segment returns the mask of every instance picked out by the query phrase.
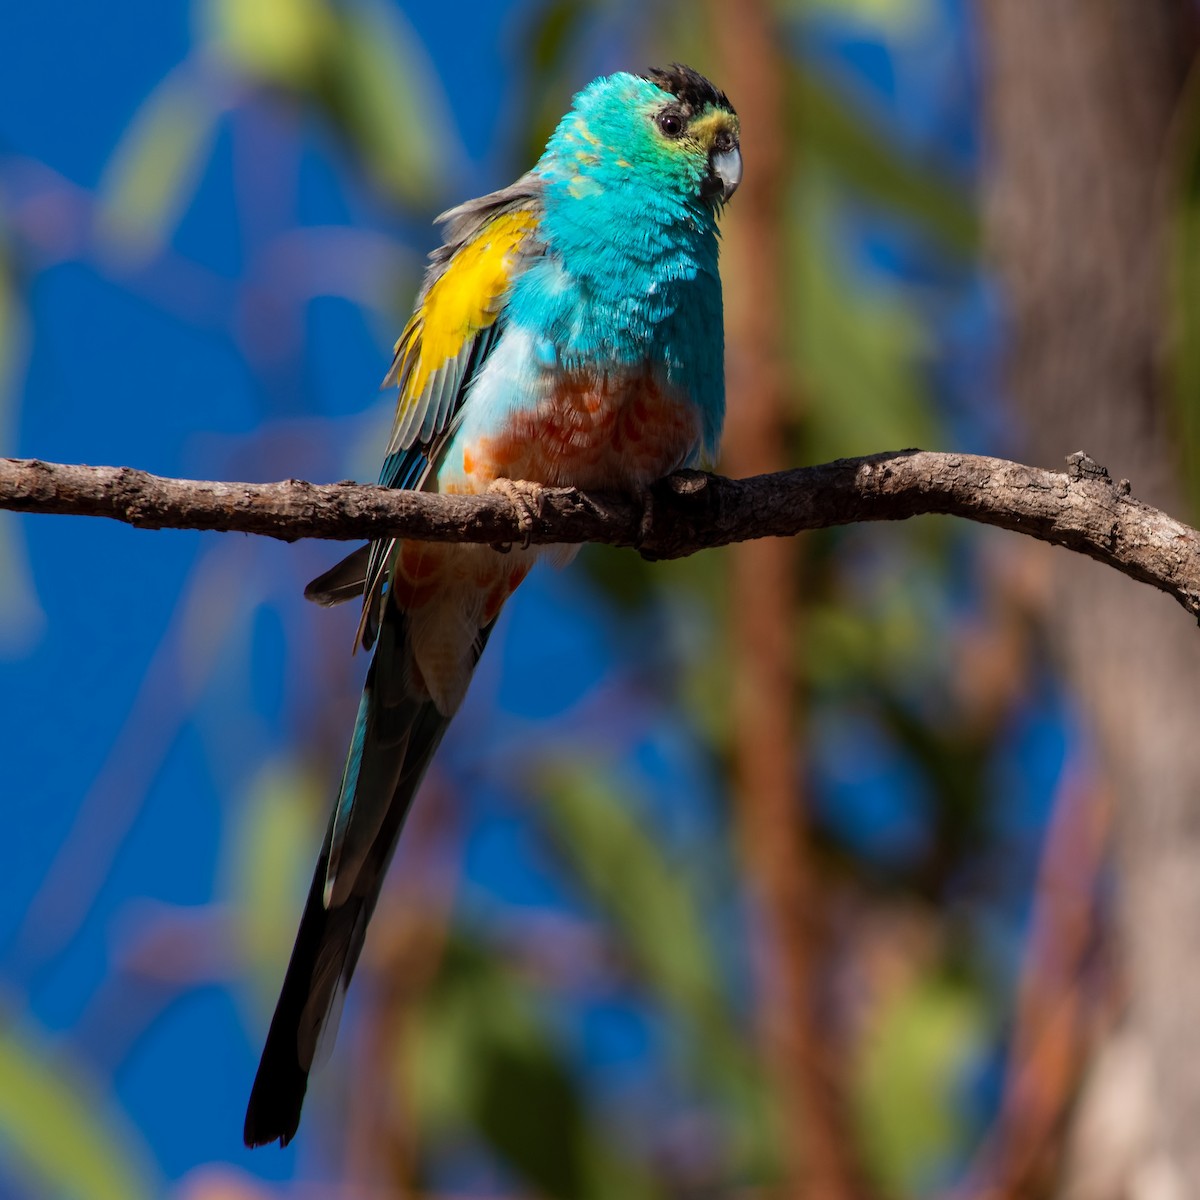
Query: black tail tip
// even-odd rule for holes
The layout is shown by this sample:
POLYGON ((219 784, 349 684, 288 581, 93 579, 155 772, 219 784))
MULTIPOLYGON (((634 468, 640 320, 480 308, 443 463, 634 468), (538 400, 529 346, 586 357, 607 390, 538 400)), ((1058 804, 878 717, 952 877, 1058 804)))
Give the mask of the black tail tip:
POLYGON ((288 1086, 279 1086, 276 1077, 275 1086, 270 1086, 272 1077, 260 1068, 248 1103, 243 1130, 243 1141, 248 1148, 256 1148, 278 1141, 281 1148, 286 1147, 296 1134, 299 1125, 301 1110, 306 1091, 307 1075, 298 1071, 291 1073, 292 1077, 288 1086))
POLYGON ((297 1132, 299 1115, 298 1110, 295 1120, 268 1119, 265 1115, 258 1113, 252 1105, 246 1115, 243 1131, 244 1145, 252 1149, 278 1142, 281 1148, 286 1147, 297 1132))

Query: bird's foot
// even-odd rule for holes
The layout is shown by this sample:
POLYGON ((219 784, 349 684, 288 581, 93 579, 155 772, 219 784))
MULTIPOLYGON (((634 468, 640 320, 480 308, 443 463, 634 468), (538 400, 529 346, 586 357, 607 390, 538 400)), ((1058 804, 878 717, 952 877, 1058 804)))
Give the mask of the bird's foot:
POLYGON ((639 514, 637 531, 632 545, 646 561, 657 561, 657 556, 652 552, 645 549, 645 544, 652 531, 655 507, 653 491, 649 485, 643 484, 637 486, 629 492, 629 499, 639 514))
MULTIPOLYGON (((489 486, 488 491, 503 496, 512 503, 517 513, 518 527, 522 535, 522 549, 528 549, 531 544, 535 522, 541 518, 545 490, 542 485, 531 481, 497 478, 489 486)), ((512 545, 498 545, 492 548, 502 552, 508 552, 512 545)))
MULTIPOLYGON (((654 499, 651 486, 643 484, 635 486, 626 493, 629 502, 639 513, 638 528, 633 541, 633 546, 648 561, 657 561, 657 556, 643 548, 645 542, 651 533, 654 514, 654 499)), ((595 495, 587 493, 580 493, 582 499, 591 511, 607 520, 625 523, 627 510, 615 507, 595 495)))
POLYGON ((635 504, 639 506, 641 510, 638 531, 635 543, 635 548, 650 561, 654 561, 654 556, 644 551, 643 547, 652 530, 655 504, 653 492, 650 486, 644 484, 634 492, 632 498, 635 504))

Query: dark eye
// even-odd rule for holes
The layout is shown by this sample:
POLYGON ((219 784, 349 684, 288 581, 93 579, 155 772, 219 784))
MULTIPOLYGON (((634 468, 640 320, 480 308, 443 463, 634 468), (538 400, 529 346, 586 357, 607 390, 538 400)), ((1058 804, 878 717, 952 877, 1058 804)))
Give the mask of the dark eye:
POLYGON ((664 135, 673 138, 677 137, 684 131, 684 119, 678 112, 668 110, 659 114, 657 124, 664 135))

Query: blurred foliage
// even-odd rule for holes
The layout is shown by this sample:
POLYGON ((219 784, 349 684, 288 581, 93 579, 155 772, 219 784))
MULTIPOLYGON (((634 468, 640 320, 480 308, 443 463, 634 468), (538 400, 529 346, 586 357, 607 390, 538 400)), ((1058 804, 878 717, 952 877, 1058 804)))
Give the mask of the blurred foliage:
MULTIPOLYGON (((979 1134, 961 1102, 962 1076, 1003 1024, 983 946, 961 936, 963 882, 988 846, 988 808, 1001 802, 988 769, 1006 732, 1007 707, 999 701, 986 719, 957 700, 947 642, 961 599, 965 536, 933 521, 811 537, 796 662, 819 728, 869 727, 894 756, 928 831, 922 848, 883 862, 849 842, 819 802, 837 781, 814 779, 817 850, 825 877, 854 898, 860 917, 836 950, 849 959, 878 932, 866 903, 887 896, 921 908, 925 942, 897 974, 861 954, 858 1011, 831 999, 831 1025, 857 1039, 848 1083, 869 1168, 886 1194, 918 1193, 979 1134)), ((444 201, 462 163, 445 89, 406 18, 384 0, 196 0, 192 51, 146 98, 113 154, 99 190, 99 233, 111 252, 140 265, 165 249, 198 193, 222 127, 246 106, 265 104, 311 120, 318 143, 379 211, 386 234, 444 201)), ((929 369, 936 352, 926 312, 903 283, 850 257, 851 227, 865 213, 903 224, 955 269, 968 269, 979 253, 979 222, 970 188, 928 161, 917 161, 801 53, 789 56, 787 115, 794 175, 787 199, 791 378, 806 415, 794 446, 798 462, 938 441, 943 436, 929 369)), ((585 755, 571 762, 543 746, 524 779, 543 800, 526 818, 557 850, 586 909, 620 951, 610 980, 683 1033, 668 1041, 675 1095, 720 1116, 720 1135, 703 1148, 718 1164, 718 1187, 770 1182, 781 1158, 764 1072, 727 942, 750 938, 740 894, 713 896, 708 861, 679 861, 623 763, 585 755)), ((565 1200, 674 1195, 660 1129, 631 1149, 593 1099, 558 1017, 572 998, 513 967, 504 946, 457 924, 429 986, 415 1000, 401 1058, 379 1065, 417 1115, 419 1176, 443 1153, 481 1142, 504 1171, 538 1194, 565 1200)), ((728 705, 737 666, 730 646, 726 554, 651 565, 630 554, 591 546, 579 562, 637 663, 652 712, 676 714, 706 770, 719 775, 729 754, 728 705)), ((261 750, 223 816, 221 893, 233 914, 235 975, 253 997, 255 1026, 271 1005, 295 929, 329 766, 311 745, 261 750)), ((140 1150, 91 1089, 82 1100, 36 1037, 14 1024, 0 1054, 0 1136, 45 1179, 45 1194, 136 1198, 153 1192, 140 1150)), ((515 175, 535 158, 596 45, 629 43, 630 12, 609 3, 550 0, 520 13, 511 163, 515 175)), ((195 574, 181 659, 188 705, 229 655, 250 664, 256 643, 229 610, 261 599, 264 585, 233 559, 218 571, 195 574)), ((932 21, 933 0, 797 0, 777 6, 784 21, 851 20, 861 36, 902 42, 932 21)), ((692 9, 652 6, 639 14, 643 37, 703 66, 708 34, 692 9)), ((321 725, 330 687, 306 624, 279 635, 305 672, 291 727, 321 725)), ((1181 294, 1194 290, 1200 222, 1195 152, 1180 201, 1181 294)), ((0 368, 22 339, 18 298, 0 257, 0 368)), ((0 626, 21 578, 0 524, 0 626)), ((250 758, 240 716, 217 702, 207 720, 250 758)), ((1200 361, 1188 356, 1199 338, 1183 341, 1180 395, 1200 396, 1200 361)), ((732 875, 728 813, 720 813, 713 857, 732 875)))
POLYGON ((700 874, 685 864, 669 861, 656 841, 651 823, 632 800, 629 788, 619 789, 604 770, 573 764, 550 769, 542 782, 545 817, 579 879, 632 960, 637 975, 687 1034, 687 1060, 683 1067, 720 1098, 731 1128, 731 1168, 738 1179, 769 1177, 777 1167, 777 1138, 760 1068, 726 994, 713 942, 706 929, 700 874))
POLYGON ((273 1007, 290 952, 289 933, 302 906, 309 875, 314 824, 310 815, 321 810, 326 796, 319 781, 292 761, 266 763, 234 808, 226 841, 226 891, 238 917, 234 924, 239 943, 239 964, 242 975, 250 981, 260 1013, 267 1017, 273 1007))
POLYGON ((1200 524, 1200 73, 1194 67, 1179 108, 1173 152, 1173 186, 1170 231, 1172 246, 1167 260, 1171 266, 1171 312, 1172 322, 1169 363, 1180 456, 1180 470, 1178 476, 1188 490, 1191 522, 1200 524))
POLYGON ((160 1193, 148 1150, 128 1122, 120 1117, 102 1081, 88 1079, 79 1064, 69 1062, 61 1052, 55 1053, 25 1024, 14 1024, 6 1014, 0 1034, 0 1143, 12 1157, 11 1164, 43 1194, 70 1200, 149 1200, 160 1193))
POLYGON ((195 0, 196 51, 157 86, 132 120, 102 180, 100 231, 112 250, 138 263, 162 249, 189 203, 202 176, 222 115, 245 98, 246 89, 259 89, 287 99, 319 114, 385 204, 426 209, 439 202, 459 157, 442 85, 408 22, 394 5, 378 0, 333 3, 328 0, 269 0, 248 5, 240 0, 195 0))
POLYGON ((938 240, 944 250, 962 256, 972 256, 979 250, 979 217, 972 197, 961 182, 950 177, 933 162, 911 162, 833 86, 823 81, 814 70, 795 65, 791 66, 790 115, 800 161, 806 169, 816 162, 835 172, 843 183, 884 209, 910 221, 938 240))
POLYGON ((343 138, 354 148, 380 192, 402 205, 422 207, 438 201, 455 158, 451 125, 439 80, 407 23, 395 8, 378 0, 342 9, 339 36, 333 41, 327 78, 318 92, 343 138))
POLYGON ((508 1167, 539 1194, 567 1200, 604 1200, 617 1195, 635 1200, 648 1200, 661 1194, 648 1171, 608 1147, 589 1119, 583 1087, 566 1064, 562 1048, 555 1045, 536 995, 492 951, 459 938, 451 944, 435 982, 423 1000, 401 1069, 406 1088, 432 1141, 473 1128, 508 1167))
MULTIPOLYGON (((9 241, 0 209, 0 453, 15 453, 18 373, 24 356, 27 336, 27 320, 10 257, 9 241)), ((0 654, 17 651, 28 642, 41 622, 41 615, 17 519, 13 513, 0 513, 0 654)))
POLYGON ((778 11, 798 17, 813 17, 830 16, 859 23, 873 36, 901 36, 911 34, 916 28, 933 20, 937 14, 934 0, 779 0, 778 11))
POLYGON ((891 1195, 916 1195, 928 1189, 932 1165, 949 1161, 971 1132, 960 1102, 970 1049, 984 1033, 985 1023, 978 996, 960 980, 933 971, 898 988, 885 1001, 864 1038, 857 1067, 857 1095, 860 1129, 881 1186, 891 1195))
POLYGON ((246 5, 235 0, 198 0, 198 24, 214 55, 224 68, 251 85, 275 88, 304 102, 328 120, 342 145, 350 151, 384 201, 395 205, 425 207, 439 198, 457 153, 442 84, 410 26, 396 6, 373 0, 336 4, 323 0, 272 0, 265 4, 246 5))
POLYGON ((524 168, 537 160, 563 112, 563 98, 577 91, 580 59, 584 49, 611 34, 616 7, 607 0, 542 0, 531 5, 521 18, 520 57, 514 80, 521 102, 518 118, 514 123, 512 158, 524 168))
POLYGON ((167 76, 139 109, 108 165, 100 187, 99 235, 110 247, 136 263, 147 260, 163 249, 192 197, 216 135, 220 108, 201 74, 188 62, 167 76))
POLYGON ((840 209, 834 188, 818 167, 805 171, 795 201, 798 218, 792 225, 793 239, 789 261, 796 313, 801 314, 795 339, 793 367, 808 396, 802 459, 819 462, 892 448, 935 445, 938 427, 923 380, 926 333, 901 297, 850 286, 847 264, 834 260, 835 247, 845 244, 836 227, 840 209))
POLYGON ((640 821, 628 792, 616 793, 607 772, 579 765, 554 772, 543 782, 548 820, 571 859, 578 878, 605 912, 648 983, 687 1015, 711 1054, 736 1059, 740 1053, 729 1025, 714 950, 705 932, 696 901, 696 883, 680 865, 668 862, 646 826, 640 821))
POLYGON ((234 71, 250 79, 299 92, 314 87, 323 72, 328 46, 337 36, 335 11, 323 0, 268 0, 250 5, 234 0, 201 0, 195 7, 197 40, 208 45, 234 71))

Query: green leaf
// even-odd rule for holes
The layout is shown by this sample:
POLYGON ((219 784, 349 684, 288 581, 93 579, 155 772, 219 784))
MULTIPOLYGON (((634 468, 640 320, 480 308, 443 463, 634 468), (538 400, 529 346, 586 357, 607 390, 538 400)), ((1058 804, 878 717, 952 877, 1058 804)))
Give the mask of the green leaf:
POLYGON ((118 1112, 111 1097, 61 1052, 52 1050, 27 1025, 18 1030, 7 1018, 0 1027, 0 1141, 15 1169, 28 1178, 38 1194, 73 1200, 150 1200, 161 1193, 148 1151, 131 1123, 118 1112))
POLYGON ((447 169, 460 156, 442 85, 420 41, 399 10, 373 0, 363 0, 340 11, 337 35, 328 46, 329 66, 323 97, 335 122, 347 134, 375 182, 401 204, 425 207, 443 191, 447 169))
POLYGON ((958 1094, 963 1071, 977 1041, 983 1020, 977 999, 963 986, 942 975, 917 979, 890 998, 864 1043, 856 1072, 856 1102, 865 1149, 880 1182, 893 1194, 910 1196, 928 1184, 931 1172, 963 1146, 966 1129, 958 1094))
POLYGON ((813 600, 804 644, 808 673, 813 685, 828 693, 865 689, 873 696, 897 681, 928 695, 943 684, 948 668, 943 656, 939 657, 939 639, 945 639, 945 624, 926 590, 938 567, 911 537, 890 528, 885 531, 855 530, 855 543, 860 552, 896 555, 900 561, 887 560, 886 588, 881 575, 879 588, 862 587, 857 576, 854 586, 836 586, 830 596, 813 600), (896 537, 884 546, 885 535, 894 533, 896 537))
POLYGON ((38 601, 21 526, 16 513, 0 512, 0 655, 18 656, 28 650, 45 623, 44 613, 38 601))
POLYGON ((528 69, 536 76, 544 77, 559 73, 568 56, 576 35, 597 6, 587 0, 551 0, 531 17, 529 31, 521 41, 527 55, 528 69))
POLYGON ((451 1136, 465 1124, 477 1130, 499 1157, 539 1194, 565 1200, 603 1200, 616 1194, 634 1200, 649 1200, 657 1194, 649 1173, 608 1147, 590 1119, 576 1078, 549 1037, 533 991, 483 948, 458 937, 450 944, 443 966, 417 1017, 417 1027, 400 1065, 409 1095, 432 1136, 451 1136))
POLYGON ((234 809, 234 821, 227 840, 226 886, 234 907, 239 956, 253 985, 255 997, 262 1011, 271 1011, 294 937, 315 852, 311 817, 327 800, 317 778, 294 762, 279 761, 265 765, 234 809))
POLYGON ((899 292, 850 286, 845 265, 837 261, 834 250, 840 243, 836 225, 837 209, 828 173, 808 169, 793 207, 801 218, 793 224, 791 277, 799 336, 793 340, 796 372, 805 382, 808 445, 804 452, 814 461, 870 453, 881 448, 936 444, 937 425, 925 378, 926 332, 899 292))
POLYGON ((668 862, 648 832, 634 819, 627 799, 615 794, 600 772, 569 769, 547 775, 546 786, 550 798, 543 812, 586 887, 617 926, 645 978, 670 1001, 682 1007, 702 1024, 724 1023, 724 1000, 711 944, 704 931, 692 885, 681 865, 668 862))
POLYGON ((314 85, 324 60, 325 49, 336 34, 334 14, 323 0, 202 0, 196 7, 196 37, 231 70, 256 82, 301 91, 314 85))
POLYGON ((514 160, 528 165, 538 158, 572 95, 584 81, 579 78, 578 58, 581 47, 602 37, 598 19, 605 6, 603 0, 546 0, 525 14, 515 44, 521 57, 514 75, 522 94, 516 116, 510 124, 514 134, 510 147, 514 160))
POLYGON ((99 188, 98 232, 109 252, 134 263, 144 262, 163 248, 188 205, 208 160, 223 106, 195 60, 189 60, 166 76, 141 106, 128 127, 107 166, 99 188))
POLYGON ((688 1061, 725 1102, 734 1130, 733 1156, 743 1172, 769 1172, 775 1160, 763 1085, 756 1063, 735 1025, 719 977, 713 946, 706 933, 700 909, 698 881, 684 865, 667 861, 651 834, 633 817, 627 795, 616 794, 601 770, 581 769, 577 765, 547 772, 541 783, 547 799, 540 809, 589 892, 613 923, 647 985, 691 1027, 693 1052, 688 1061))
POLYGON ((842 21, 850 22, 869 27, 867 31, 872 37, 910 35, 915 31, 928 27, 938 13, 932 0, 779 0, 778 7, 782 14, 795 17, 810 17, 824 14, 842 21))
POLYGON ((972 193, 962 184, 950 178, 933 163, 909 162, 856 110, 852 102, 836 86, 819 78, 813 71, 791 64, 790 112, 805 170, 818 163, 830 169, 870 199, 915 222, 948 250, 967 258, 977 253, 980 242, 980 219, 972 193))
MULTIPOLYGON (((38 600, 26 553, 20 519, 15 513, 0 513, 0 653, 19 653, 28 647, 44 623, 44 615, 38 600)), ((15 385, 27 344, 27 322, 0 239, 0 453, 12 453, 16 440, 18 394, 15 385)))

